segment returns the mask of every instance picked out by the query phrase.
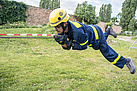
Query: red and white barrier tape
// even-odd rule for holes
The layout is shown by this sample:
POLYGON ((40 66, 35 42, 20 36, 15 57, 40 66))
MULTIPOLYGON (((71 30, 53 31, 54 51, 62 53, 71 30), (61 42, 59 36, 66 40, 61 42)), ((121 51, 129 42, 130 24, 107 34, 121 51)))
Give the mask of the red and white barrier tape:
POLYGON ((0 34, 0 35, 9 36, 51 36, 51 37, 55 35, 56 34, 0 34))

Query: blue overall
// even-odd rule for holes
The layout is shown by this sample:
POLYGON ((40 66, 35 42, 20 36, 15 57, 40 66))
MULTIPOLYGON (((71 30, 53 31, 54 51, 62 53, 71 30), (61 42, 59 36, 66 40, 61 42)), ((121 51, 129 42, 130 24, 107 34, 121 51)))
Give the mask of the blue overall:
POLYGON ((126 62, 126 58, 125 58, 117 53, 107 44, 106 39, 108 38, 108 34, 106 31, 103 35, 103 33, 100 27, 96 25, 85 25, 81 23, 77 22, 72 22, 68 21, 68 38, 71 40, 73 40, 73 44, 72 49, 75 50, 83 50, 87 49, 87 46, 91 47, 96 50, 100 50, 100 51, 105 58, 110 62, 116 66, 120 68, 123 68, 126 62))

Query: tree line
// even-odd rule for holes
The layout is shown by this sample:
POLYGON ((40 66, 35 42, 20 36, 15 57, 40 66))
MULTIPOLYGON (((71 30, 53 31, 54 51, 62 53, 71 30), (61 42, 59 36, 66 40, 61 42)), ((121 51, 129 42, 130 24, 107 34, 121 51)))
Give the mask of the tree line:
POLYGON ((41 0, 39 4, 40 9, 41 8, 45 8, 48 9, 53 10, 57 8, 60 8, 60 0, 41 0))
MULTIPOLYGON (((79 17, 80 22, 83 22, 87 24, 95 24, 99 22, 99 21, 104 22, 112 22, 114 26, 115 25, 117 24, 115 23, 119 23, 120 26, 122 26, 123 31, 134 31, 137 27, 137 23, 134 22, 137 22, 137 20, 135 20, 135 12, 137 8, 137 0, 125 0, 122 4, 122 12, 118 13, 119 14, 115 17, 113 17, 111 18, 112 9, 112 5, 110 4, 102 4, 101 8, 100 6, 99 16, 96 16, 95 11, 96 7, 91 5, 90 3, 89 5, 87 1, 86 1, 81 4, 77 4, 77 6, 75 10, 74 15, 77 15, 75 16, 79 17), (120 22, 117 20, 120 19, 120 22)), ((53 10, 60 7, 60 0, 41 0, 39 6, 42 8, 50 9, 53 10)))
MULTIPOLYGON (((137 0, 125 0, 122 4, 122 12, 118 13, 119 14, 115 17, 113 17, 111 18, 112 9, 112 5, 110 4, 102 4, 101 8, 100 6, 99 16, 96 16, 95 12, 96 8, 96 7, 90 4, 86 1, 81 4, 77 4, 77 6, 75 10, 74 15, 76 15, 79 19, 80 22, 83 22, 87 24, 97 24, 99 21, 104 22, 113 22, 114 26, 115 25, 117 21, 118 23, 118 19, 120 19, 119 25, 123 27, 121 28, 125 31, 134 31, 137 26, 137 20, 135 18, 135 12, 137 8, 137 0)), ((13 23, 11 22, 23 21, 27 21, 24 19, 28 16, 25 15, 25 10, 27 9, 27 5, 26 5, 23 3, 19 3, 15 1, 3 0, 1 0, 0 3, 0 25, 2 24, 6 24, 8 22, 13 23)), ((60 0, 41 0, 39 4, 39 7, 42 8, 53 10, 57 8, 60 8, 60 0)))

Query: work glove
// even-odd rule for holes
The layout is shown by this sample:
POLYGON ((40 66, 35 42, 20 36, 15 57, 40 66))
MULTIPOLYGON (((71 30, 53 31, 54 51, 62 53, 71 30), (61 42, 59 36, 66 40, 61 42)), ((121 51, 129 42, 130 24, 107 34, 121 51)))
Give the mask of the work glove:
POLYGON ((68 35, 54 35, 54 37, 55 41, 62 45, 64 44, 67 39, 68 35))
POLYGON ((72 42, 72 40, 68 40, 68 37, 66 41, 65 39, 65 43, 67 46, 67 48, 62 47, 64 48, 62 49, 69 50, 71 48, 73 40, 72 42))

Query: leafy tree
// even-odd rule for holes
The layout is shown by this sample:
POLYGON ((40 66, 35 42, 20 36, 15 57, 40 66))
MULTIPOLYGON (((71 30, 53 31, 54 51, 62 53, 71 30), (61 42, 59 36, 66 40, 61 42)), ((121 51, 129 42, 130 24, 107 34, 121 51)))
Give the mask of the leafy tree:
POLYGON ((135 26, 134 28, 135 22, 135 18, 134 17, 130 20, 130 24, 128 25, 128 29, 132 31, 133 33, 135 28, 135 26))
POLYGON ((100 15, 100 20, 103 22, 110 22, 111 18, 112 8, 111 10, 112 5, 110 4, 106 5, 108 4, 102 4, 102 7, 100 8, 99 17, 100 15))
POLYGON ((120 24, 122 27, 123 31, 133 31, 134 29, 135 18, 133 17, 135 17, 135 13, 137 5, 137 0, 125 0, 122 5, 122 17, 120 19, 120 24))
POLYGON ((41 0, 39 6, 41 8, 43 8, 53 10, 57 8, 60 8, 60 0, 41 0))
POLYGON ((113 17, 114 18, 111 18, 112 23, 113 21, 113 25, 117 25, 115 24, 118 23, 117 17, 113 17))
POLYGON ((122 16, 122 13, 118 13, 118 15, 116 16, 119 20, 122 16))
POLYGON ((112 11, 111 7, 112 9, 112 5, 110 4, 107 5, 106 16, 106 20, 107 22, 111 20, 111 15, 112 11))
POLYGON ((95 7, 91 6, 93 5, 88 4, 88 2, 86 1, 81 4, 78 4, 76 8, 75 12, 74 16, 75 15, 79 18, 80 22, 84 22, 88 24, 96 24, 98 21, 98 19, 95 14, 95 7))
POLYGON ((137 30, 137 18, 135 21, 135 27, 137 30))

